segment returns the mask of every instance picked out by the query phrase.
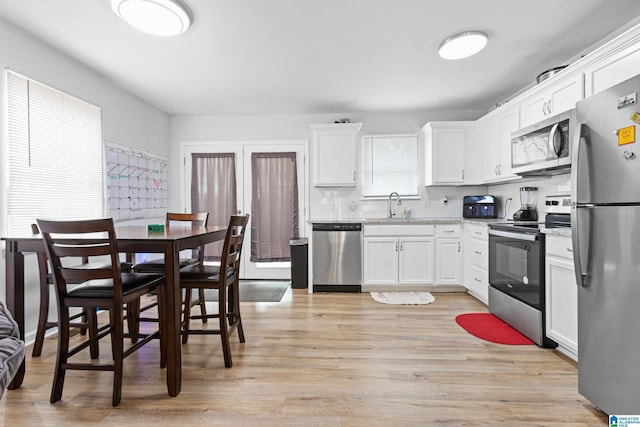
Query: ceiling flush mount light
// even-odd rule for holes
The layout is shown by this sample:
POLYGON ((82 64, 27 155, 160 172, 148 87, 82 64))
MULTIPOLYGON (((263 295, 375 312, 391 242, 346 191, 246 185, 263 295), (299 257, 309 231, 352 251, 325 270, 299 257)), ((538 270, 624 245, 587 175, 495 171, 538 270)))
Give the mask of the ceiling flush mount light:
POLYGON ((114 12, 125 21, 136 29, 153 35, 162 36, 171 36, 180 34, 186 31, 189 27, 192 21, 190 12, 186 6, 179 0, 111 0, 111 5, 114 12))
POLYGON ((439 54, 442 58, 452 60, 465 58, 473 55, 481 51, 486 46, 488 39, 488 37, 486 33, 479 31, 468 31, 446 38, 441 44, 439 48, 439 54))

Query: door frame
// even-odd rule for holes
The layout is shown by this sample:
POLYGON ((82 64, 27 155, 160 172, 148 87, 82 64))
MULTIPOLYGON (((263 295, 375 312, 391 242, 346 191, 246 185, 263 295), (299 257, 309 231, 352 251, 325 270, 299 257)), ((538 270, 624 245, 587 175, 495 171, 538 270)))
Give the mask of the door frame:
MULTIPOLYGON (((180 157, 182 158, 180 176, 180 207, 183 212, 190 212, 190 178, 191 164, 187 162, 186 155, 195 152, 236 152, 236 174, 243 177, 237 181, 237 199, 239 213, 246 213, 251 208, 246 205, 250 202, 251 196, 245 194, 246 190, 251 185, 244 182, 245 178, 249 176, 250 172, 245 172, 245 151, 250 148, 255 151, 263 147, 266 152, 287 151, 286 147, 296 146, 302 148, 301 153, 302 157, 298 165, 303 167, 303 172, 298 176, 303 178, 298 183, 299 190, 302 194, 299 198, 299 204, 302 208, 299 217, 299 231, 300 237, 308 237, 309 205, 309 188, 310 170, 308 161, 309 155, 309 140, 240 140, 238 141, 186 141, 180 143, 180 157)), ((288 266, 285 271, 281 269, 259 269, 261 277, 247 277, 246 273, 251 272, 255 273, 255 269, 247 268, 251 250, 243 250, 240 274, 241 278, 275 279, 290 278, 290 270, 288 266)), ((250 230, 248 226, 247 238, 250 238, 250 230)))

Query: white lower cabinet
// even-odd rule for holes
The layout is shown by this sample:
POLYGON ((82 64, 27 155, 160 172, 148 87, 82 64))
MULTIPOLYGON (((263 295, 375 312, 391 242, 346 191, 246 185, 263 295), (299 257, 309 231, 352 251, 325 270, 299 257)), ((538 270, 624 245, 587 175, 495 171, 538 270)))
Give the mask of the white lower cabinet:
POLYGON ((397 237, 364 237, 364 285, 421 285, 434 283, 433 265, 434 249, 434 236, 411 237, 407 236, 397 237))
POLYGON ((546 239, 545 277, 546 331, 547 336, 557 342, 559 351, 577 361, 578 322, 577 311, 577 288, 572 253, 572 243, 570 237, 547 234, 546 239))
POLYGON ((436 225, 436 267, 435 271, 436 275, 435 282, 436 285, 462 285, 462 263, 463 259, 461 235, 461 228, 459 224, 454 224, 450 225, 436 225))
POLYGON ((392 287, 400 287, 404 285, 434 285, 435 226, 431 225, 365 225, 364 230, 363 270, 364 274, 363 285, 388 285, 392 287))
POLYGON ((464 227, 464 285, 470 294, 486 304, 488 304, 488 240, 487 225, 482 223, 465 222, 464 227))

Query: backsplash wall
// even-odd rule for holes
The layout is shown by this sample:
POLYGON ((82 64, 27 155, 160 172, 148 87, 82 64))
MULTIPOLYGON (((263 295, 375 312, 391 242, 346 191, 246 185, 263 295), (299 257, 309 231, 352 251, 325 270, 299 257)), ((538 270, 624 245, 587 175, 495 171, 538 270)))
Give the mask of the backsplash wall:
POLYGON ((553 194, 570 194, 571 190, 570 173, 547 177, 527 178, 507 183, 488 186, 488 193, 496 196, 498 200, 498 216, 508 219, 512 219, 514 212, 520 209, 520 197, 519 188, 527 186, 538 187, 537 202, 538 215, 540 220, 544 219, 543 210, 545 196, 553 194), (512 199, 510 203, 505 202, 510 198, 512 199))

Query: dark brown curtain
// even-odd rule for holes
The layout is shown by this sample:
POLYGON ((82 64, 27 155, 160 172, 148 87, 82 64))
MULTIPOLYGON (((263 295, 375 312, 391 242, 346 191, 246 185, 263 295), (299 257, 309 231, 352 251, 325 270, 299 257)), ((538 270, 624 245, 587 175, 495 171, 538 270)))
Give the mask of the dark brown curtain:
MULTIPOLYGON (((237 212, 235 153, 192 153, 191 206, 192 212, 209 212, 208 224, 227 226, 231 215, 237 212)), ((219 260, 223 242, 217 242, 206 246, 205 251, 205 260, 219 260)))
POLYGON ((250 261, 255 262, 271 262, 290 261, 290 251, 289 242, 291 238, 298 236, 298 191, 296 157, 296 152, 283 152, 279 153, 252 153, 252 187, 251 236, 251 254, 250 261))

